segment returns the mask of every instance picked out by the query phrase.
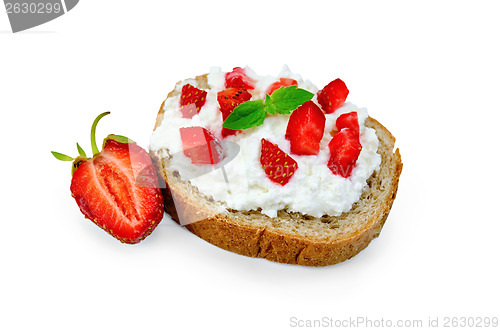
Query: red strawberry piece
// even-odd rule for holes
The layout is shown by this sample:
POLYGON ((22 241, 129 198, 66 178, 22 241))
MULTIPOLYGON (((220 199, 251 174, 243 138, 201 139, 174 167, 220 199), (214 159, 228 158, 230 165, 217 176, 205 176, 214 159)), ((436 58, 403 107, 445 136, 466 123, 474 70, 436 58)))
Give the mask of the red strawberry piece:
POLYGON ((222 126, 221 133, 222 137, 224 138, 231 135, 235 135, 240 132, 242 131, 240 130, 236 130, 230 129, 223 127, 222 126))
POLYGON ((245 69, 239 67, 235 67, 232 72, 226 73, 225 78, 225 88, 243 88, 249 90, 254 88, 255 81, 246 75, 245 69))
POLYGON ((197 88, 189 84, 187 84, 182 87, 180 102, 180 106, 181 106, 180 110, 184 118, 191 118, 198 113, 205 103, 206 101, 207 92, 203 90, 197 88), (191 105, 194 104, 194 109, 191 105))
POLYGON ((180 132, 183 146, 183 151, 186 156, 190 158, 192 163, 197 165, 218 164, 224 157, 224 152, 221 143, 207 129, 197 126, 195 127, 190 127, 180 128, 180 132))
POLYGON ((337 109, 344 104, 349 92, 344 82, 340 79, 336 79, 327 85, 321 90, 317 94, 317 98, 318 102, 321 106, 325 113, 333 113, 337 109))
POLYGON ((359 124, 357 112, 349 112, 351 113, 346 113, 341 115, 337 118, 336 123, 337 131, 339 131, 344 128, 349 128, 351 129, 359 135, 359 124))
POLYGON ((282 186, 287 184, 298 168, 297 162, 291 157, 285 153, 276 145, 263 138, 261 141, 262 143, 261 156, 260 161, 264 171, 270 180, 282 186))
POLYGON ((332 139, 329 144, 330 154, 331 152, 330 158, 328 162, 328 166, 332 173, 347 178, 350 176, 358 158, 362 147, 359 140, 359 136, 353 129, 347 128, 342 128, 332 139))
MULTIPOLYGON (((241 88, 231 88, 218 92, 217 97, 219 104, 221 113, 222 111, 223 120, 225 121, 235 108, 242 103, 251 99, 252 95, 245 89, 241 88)), ((240 130, 236 130, 228 129, 223 127, 221 132, 223 137, 237 134, 240 130)))
MULTIPOLYGON (((94 122, 91 132, 92 147, 94 154, 92 158, 87 158, 85 154, 79 145, 80 156, 75 159, 73 166, 73 173, 70 190, 81 211, 85 216, 114 237, 122 242, 132 244, 140 242, 154 230, 163 217, 164 205, 156 171, 148 153, 134 142, 122 136, 109 135, 104 141, 103 150, 99 152, 95 143, 95 127, 100 119, 110 112, 99 115, 94 122)), ((60 159, 56 154, 61 154, 53 152, 54 156, 60 159)), ((68 157, 64 160, 72 159, 68 157)))
POLYGON ((298 82, 296 80, 288 78, 280 78, 279 81, 277 81, 271 84, 268 89, 266 93, 267 95, 271 95, 273 92, 281 87, 296 86, 298 85, 298 82))
POLYGON ((245 89, 241 88, 231 88, 224 90, 220 91, 217 95, 217 99, 219 103, 221 112, 227 116, 240 104, 251 99, 252 95, 245 89))
POLYGON ((191 103, 193 104, 190 104, 183 106, 180 107, 179 110, 182 114, 182 117, 185 118, 191 118, 195 115, 199 113, 198 109, 195 103, 191 103))
POLYGON ((324 114, 315 103, 311 101, 307 101, 302 105, 292 112, 288 124, 285 137, 286 139, 290 140, 291 147, 290 149, 291 153, 301 155, 318 155, 320 147, 319 145, 324 133, 325 123, 326 119, 324 114))

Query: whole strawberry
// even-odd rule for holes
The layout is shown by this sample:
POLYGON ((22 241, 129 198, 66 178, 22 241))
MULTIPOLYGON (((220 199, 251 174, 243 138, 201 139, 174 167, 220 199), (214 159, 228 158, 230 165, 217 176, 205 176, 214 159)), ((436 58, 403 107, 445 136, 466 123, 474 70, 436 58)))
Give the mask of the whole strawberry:
POLYGON ((85 216, 114 237, 124 243, 134 244, 139 242, 149 235, 156 227, 162 219, 164 208, 162 194, 159 186, 157 174, 150 157, 146 151, 134 142, 123 136, 111 135, 104 139, 102 152, 98 150, 95 139, 95 131, 97 124, 101 118, 110 113, 101 113, 95 120, 91 130, 92 158, 87 158, 82 148, 77 144, 80 156, 75 159, 61 153, 51 152, 57 159, 65 161, 73 160, 72 178, 70 190, 81 211, 85 216))

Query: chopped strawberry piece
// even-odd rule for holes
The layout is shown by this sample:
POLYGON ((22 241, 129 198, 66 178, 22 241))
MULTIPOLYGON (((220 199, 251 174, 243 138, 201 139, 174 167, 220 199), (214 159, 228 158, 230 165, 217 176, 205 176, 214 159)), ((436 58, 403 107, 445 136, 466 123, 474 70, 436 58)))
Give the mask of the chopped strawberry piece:
POLYGON ((232 72, 226 73, 225 78, 225 88, 243 88, 249 90, 254 88, 255 81, 246 75, 245 69, 239 67, 235 67, 232 72))
POLYGON ((222 113, 227 115, 226 117, 240 104, 251 99, 252 95, 245 89, 241 88, 231 88, 218 92, 217 97, 220 107, 222 113))
POLYGON ((317 155, 320 149, 319 145, 324 133, 325 123, 326 119, 324 114, 315 103, 311 101, 307 101, 302 105, 292 112, 288 124, 285 137, 286 139, 290 140, 291 146, 290 150, 292 154, 305 155, 317 155))
POLYGON ((298 85, 298 82, 296 80, 288 78, 280 78, 279 81, 277 81, 271 84, 266 93, 267 95, 271 95, 273 92, 281 87, 296 86, 298 85))
POLYGON ((263 138, 261 141, 262 143, 261 156, 260 161, 265 173, 270 180, 282 186, 287 184, 298 168, 297 162, 287 154, 285 153, 276 145, 263 138))
MULTIPOLYGON (((245 89, 241 88, 231 88, 218 92, 217 97, 219 104, 221 113, 222 111, 223 120, 225 121, 235 108, 242 103, 251 99, 252 95, 245 89)), ((234 130, 223 127, 221 132, 223 137, 237 134, 240 130, 234 130)))
POLYGON ((189 84, 187 84, 182 87, 180 102, 180 106, 181 106, 180 110, 184 118, 191 118, 198 113, 205 103, 206 101, 207 92, 203 90, 197 88, 189 84), (191 105, 194 104, 195 108, 191 105))
POLYGON ((317 94, 317 98, 318 102, 321 106, 325 113, 333 113, 337 109, 344 104, 349 92, 344 82, 340 79, 336 79, 327 85, 321 90, 317 94))
POLYGON ((339 131, 344 128, 349 128, 351 129, 359 135, 359 125, 357 112, 349 112, 351 113, 346 113, 341 115, 337 118, 336 123, 337 131, 339 131))
POLYGON ((329 144, 329 147, 331 155, 328 164, 329 169, 331 170, 333 174, 348 178, 354 168, 362 147, 359 140, 359 135, 353 130, 349 128, 343 128, 333 137, 329 144))
POLYGON ((191 103, 193 104, 190 104, 183 106, 180 107, 179 110, 182 114, 182 117, 185 118, 191 118, 199 112, 195 103, 191 103))
POLYGON ((221 134, 223 138, 227 137, 227 136, 239 134, 238 133, 242 131, 240 130, 236 130, 230 129, 223 127, 221 130, 221 134))
POLYGON ((224 152, 221 143, 209 131, 202 127, 197 126, 195 127, 188 127, 180 128, 181 139, 183 144, 183 151, 186 156, 190 158, 192 163, 197 165, 216 164, 220 162, 224 157, 224 152))

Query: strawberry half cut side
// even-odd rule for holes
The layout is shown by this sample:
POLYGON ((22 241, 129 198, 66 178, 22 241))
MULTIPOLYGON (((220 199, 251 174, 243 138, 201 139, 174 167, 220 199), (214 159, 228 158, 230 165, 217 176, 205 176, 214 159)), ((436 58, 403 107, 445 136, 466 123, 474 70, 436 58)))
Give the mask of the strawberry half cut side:
MULTIPOLYGON (((123 136, 110 135, 103 141, 103 148, 100 153, 95 142, 95 128, 99 120, 110 112, 99 115, 95 120, 91 130, 91 139, 93 154, 93 158, 87 158, 82 148, 77 144, 80 156, 75 159, 73 165, 73 173, 70 189, 73 196, 82 213, 88 218, 111 235, 122 242, 132 244, 140 242, 153 231, 162 219, 164 211, 163 199, 155 168, 148 153, 134 142, 123 136)), ((61 154, 52 152, 59 159, 61 154)))
POLYGON ((231 72, 226 73, 225 78, 225 88, 243 88, 248 90, 253 89, 255 84, 254 80, 247 76, 244 68, 239 67, 235 67, 231 72))
POLYGON ((307 101, 291 113, 287 128, 285 138, 289 140, 291 145, 290 148, 291 153, 299 155, 318 155, 320 148, 320 142, 323 136, 326 118, 324 114, 315 103, 311 101, 307 101))
POLYGON ((182 114, 182 117, 187 118, 191 118, 195 115, 199 113, 206 101, 207 92, 203 90, 197 88, 189 84, 185 84, 182 88, 180 100, 180 110, 182 114), (194 105, 194 107, 190 105, 194 105))
POLYGON ((84 215, 113 236, 123 242, 132 244, 140 242, 151 233, 161 220, 163 216, 163 200, 158 184, 157 174, 149 156, 145 151, 135 143, 124 144, 113 140, 109 140, 102 152, 90 160, 83 162, 73 174, 71 186, 71 193, 84 215), (154 182, 147 187, 137 184, 135 175, 140 172, 142 181, 154 182))
POLYGON ((318 102, 321 106, 325 113, 332 113, 341 106, 343 105, 349 93, 346 84, 340 79, 335 79, 324 87, 324 88, 317 93, 317 98, 318 102))
POLYGON ((327 165, 333 174, 348 178, 351 174, 354 168, 362 147, 359 140, 359 135, 353 130, 349 128, 344 128, 334 136, 329 144, 330 154, 330 158, 327 165))
POLYGON ((263 138, 262 139, 261 154, 260 161, 264 171, 269 179, 273 182, 283 186, 287 184, 298 168, 298 164, 294 159, 284 152, 276 145, 263 138))
POLYGON ((196 126, 194 127, 185 127, 179 129, 183 146, 184 155, 190 158, 192 163, 196 165, 203 165, 216 164, 223 160, 224 156, 224 150, 219 140, 211 133, 203 127, 196 126))

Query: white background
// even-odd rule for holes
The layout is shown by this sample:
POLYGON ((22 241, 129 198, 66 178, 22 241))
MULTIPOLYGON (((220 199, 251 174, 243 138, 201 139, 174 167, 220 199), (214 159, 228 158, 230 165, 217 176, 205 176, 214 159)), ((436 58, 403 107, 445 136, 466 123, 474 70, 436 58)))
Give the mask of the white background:
POLYGON ((0 330, 285 330, 292 329, 291 317, 302 320, 328 318, 336 320, 364 317, 374 320, 422 319, 425 327, 429 318, 438 318, 441 327, 445 317, 499 317, 499 192, 498 134, 500 82, 499 17, 495 1, 349 1, 153 1, 83 0, 65 16, 22 33, 12 35, 6 14, 0 13, 1 208, 0 275, 0 330), (138 246, 122 245, 83 217, 70 194, 70 164, 53 159, 50 150, 76 155, 77 140, 90 154, 89 129, 97 113, 112 111, 98 127, 98 141, 110 133, 127 135, 147 148, 159 106, 176 81, 204 73, 214 64, 230 71, 231 67, 248 65, 261 74, 277 74, 284 63, 321 87, 340 76, 350 88, 349 101, 364 107, 396 136, 404 164, 398 195, 381 236, 359 255, 342 264, 323 268, 291 266, 240 256, 209 245, 165 217, 154 233, 138 246))

